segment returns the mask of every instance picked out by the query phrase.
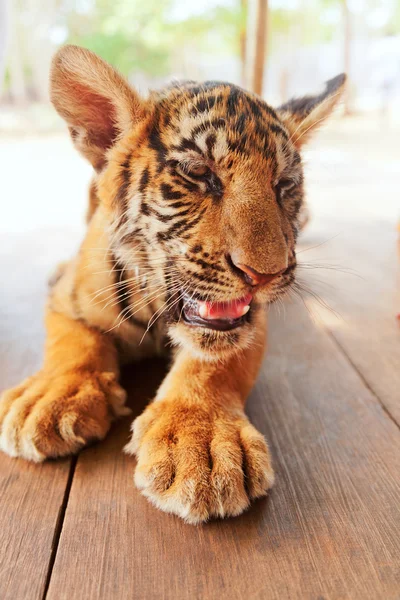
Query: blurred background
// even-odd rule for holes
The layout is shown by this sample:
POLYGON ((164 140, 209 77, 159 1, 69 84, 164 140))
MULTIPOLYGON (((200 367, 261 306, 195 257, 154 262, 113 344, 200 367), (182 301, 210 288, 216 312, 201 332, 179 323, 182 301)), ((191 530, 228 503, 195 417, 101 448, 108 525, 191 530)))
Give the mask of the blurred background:
MULTIPOLYGON (((65 126, 48 101, 48 72, 52 55, 61 44, 72 43, 87 47, 114 65, 143 93, 174 78, 227 80, 252 89, 276 107, 291 97, 320 91, 324 81, 345 70, 350 82, 342 105, 302 151, 311 221, 299 237, 297 285, 271 312, 267 369, 249 410, 271 442, 278 483, 268 504, 261 502, 239 522, 215 524, 190 535, 190 552, 184 528, 173 535, 146 510, 135 511, 136 499, 124 501, 126 459, 113 459, 121 444, 124 425, 110 442, 81 456, 73 482, 74 465, 66 488, 68 461, 37 467, 8 462, 0 453, 0 497, 2 502, 0 544, 6 553, 0 571, 10 583, 0 598, 22 599, 11 595, 20 578, 32 598, 39 580, 54 599, 65 570, 78 589, 83 576, 103 599, 110 589, 112 596, 131 569, 114 568, 108 557, 119 542, 118 559, 134 566, 136 547, 144 548, 142 575, 134 580, 136 598, 147 573, 160 572, 160 584, 149 588, 167 598, 182 588, 180 598, 212 593, 228 598, 224 572, 217 574, 218 585, 212 586, 201 558, 241 560, 250 577, 262 562, 266 581, 255 580, 247 598, 296 597, 335 598, 361 598, 365 588, 369 598, 395 598, 397 522, 395 420, 400 423, 400 275, 399 263, 400 167, 400 0, 0 0, 0 388, 15 385, 42 366, 43 320, 47 282, 57 263, 74 255, 83 239, 91 168, 73 148, 65 126), (81 566, 70 573, 64 565, 76 565, 74 530, 88 550, 78 554, 81 566), (95 548, 88 527, 103 536, 95 548), (171 546, 171 561, 156 555, 171 546), (269 586, 268 575, 279 570, 275 586, 269 586), (66 517, 57 556, 57 539, 66 517), (44 584, 51 544, 50 571, 44 584), (212 551, 203 548, 208 541, 212 535, 212 551), (49 498, 43 513, 40 499, 49 498)), ((145 399, 140 385, 131 377, 132 398, 145 399)))
MULTIPOLYGON (((15 255, 23 245, 29 246, 29 265, 40 264, 42 282, 57 260, 67 257, 75 250, 82 236, 91 168, 73 149, 64 124, 55 113, 48 99, 48 70, 53 53, 63 43, 75 43, 89 48, 114 65, 143 93, 172 79, 223 79, 239 84, 260 94, 275 107, 292 96, 319 91, 324 81, 345 70, 349 77, 348 89, 341 108, 305 150, 308 199, 311 207, 312 221, 304 236, 304 244, 317 245, 319 262, 324 265, 341 264, 364 275, 366 249, 375 245, 386 251, 392 274, 397 273, 396 249, 400 180, 400 0, 0 0, 0 146, 1 198, 7 203, 0 222, 2 253, 8 270, 15 269, 15 255), (354 263, 354 245, 359 234, 360 261, 354 263)), ((324 289, 324 297, 334 303, 332 290, 324 289)), ((350 284, 345 278, 339 289, 346 290, 350 284)), ((347 302, 341 298, 341 313, 345 312, 347 302)))
POLYGON ((347 114, 374 111, 395 118, 400 96, 400 1, 394 0, 78 0, 0 0, 0 93, 3 110, 1 128, 16 129, 23 121, 18 121, 16 114, 30 107, 28 121, 35 115, 33 126, 42 129, 56 125, 48 104, 48 71, 52 55, 60 44, 73 43, 89 48, 117 67, 136 86, 142 90, 163 85, 172 78, 211 79, 224 79, 241 85, 267 97, 273 105, 282 102, 292 95, 305 93, 338 72, 346 71, 351 79, 344 107, 347 114))

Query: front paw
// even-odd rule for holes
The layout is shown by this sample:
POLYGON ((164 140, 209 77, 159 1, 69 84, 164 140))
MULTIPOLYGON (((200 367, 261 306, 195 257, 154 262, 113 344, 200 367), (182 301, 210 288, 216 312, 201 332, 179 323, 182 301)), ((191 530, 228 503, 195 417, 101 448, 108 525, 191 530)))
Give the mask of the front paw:
POLYGON ((158 401, 152 403, 132 425, 133 436, 125 450, 138 456, 135 477, 135 484, 151 502, 163 510, 180 516, 190 523, 195 524, 206 521, 211 517, 237 516, 249 506, 251 499, 264 496, 273 483, 274 477, 267 445, 264 438, 250 423, 241 410, 209 409, 198 406, 190 406, 181 402, 158 401))
POLYGON ((77 452, 87 443, 104 438, 110 427, 111 421, 116 417, 131 412, 124 406, 126 395, 125 391, 119 386, 113 373, 102 373, 82 370, 56 376, 42 371, 31 377, 15 388, 4 392, 0 398, 0 449, 14 457, 20 457, 38 462, 46 458, 63 456, 77 452))

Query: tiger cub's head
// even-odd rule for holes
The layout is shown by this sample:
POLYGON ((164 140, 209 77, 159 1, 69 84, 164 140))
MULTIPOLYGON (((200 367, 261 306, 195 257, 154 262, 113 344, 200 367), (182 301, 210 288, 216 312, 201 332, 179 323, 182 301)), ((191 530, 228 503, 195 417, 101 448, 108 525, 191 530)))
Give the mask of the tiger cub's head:
POLYGON ((219 358, 252 342, 260 310, 286 291, 295 278, 296 260, 295 247, 299 214, 304 196, 302 163, 299 151, 312 132, 332 111, 344 89, 345 75, 340 75, 329 81, 321 94, 291 101, 275 110, 259 97, 231 84, 215 81, 200 83, 190 81, 173 85, 143 100, 114 69, 88 50, 68 45, 59 51, 53 62, 51 81, 52 100, 57 110, 67 122, 73 141, 98 173, 98 192, 102 209, 108 213, 113 251, 127 267, 138 267, 146 273, 150 294, 161 287, 165 296, 170 337, 176 342, 185 344, 205 358, 219 358))

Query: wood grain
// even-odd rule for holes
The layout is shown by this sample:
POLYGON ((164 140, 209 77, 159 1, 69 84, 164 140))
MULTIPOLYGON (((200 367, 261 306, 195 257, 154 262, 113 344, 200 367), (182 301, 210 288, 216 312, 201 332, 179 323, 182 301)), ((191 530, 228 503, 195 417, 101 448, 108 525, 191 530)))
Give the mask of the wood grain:
MULTIPOLYGON (((313 298, 306 300, 312 312, 317 312, 321 321, 368 385, 400 426, 400 328, 396 316, 400 310, 400 290, 399 237, 394 221, 364 219, 361 215, 355 223, 350 220, 345 223, 331 218, 324 218, 324 227, 318 226, 319 239, 330 240, 325 249, 320 247, 300 255, 312 265, 326 262, 323 256, 328 253, 335 257, 334 268, 308 270, 308 286, 321 294, 340 317, 336 318, 329 311, 320 309, 313 298)), ((311 240, 306 239, 302 246, 312 245, 311 240)))
POLYGON ((71 460, 66 460, 38 465, 18 459, 10 459, 1 453, 0 459, 0 597, 4 600, 28 600, 41 598, 44 591, 54 543, 57 525, 67 484, 71 460))
MULTIPOLYGON (((35 600, 41 598, 44 591, 56 533, 57 523, 61 512, 70 470, 70 460, 66 460, 37 465, 10 458, 0 452, 0 596, 2 600, 35 600)), ((38 233, 32 236, 2 236, 3 251, 0 256, 0 272, 7 285, 2 286, 0 298, 0 390, 14 385, 40 367, 44 334, 42 318, 48 275, 57 258, 48 251, 48 244, 54 243, 55 232, 43 234, 38 233), (24 257, 31 251, 29 269, 24 257)), ((62 252, 64 238, 66 251, 69 244, 66 231, 53 246, 62 252)))
MULTIPOLYGON (((273 318, 269 355, 249 404, 250 417, 270 440, 277 476, 277 483, 269 498, 254 505, 248 513, 238 518, 197 527, 186 525, 179 519, 157 511, 135 490, 132 479, 134 462, 120 452, 128 436, 128 423, 121 424, 104 443, 82 453, 78 462, 48 595, 49 600, 88 598, 150 599, 155 598, 258 598, 262 599, 307 598, 395 599, 399 592, 399 493, 400 443, 398 430, 329 337, 311 322, 303 307, 288 305, 286 324, 273 318)), ((140 381, 147 376, 142 366, 131 371, 132 400, 143 405, 143 396, 151 396, 151 389, 144 390, 140 381)), ((153 378, 151 365, 146 366, 149 375, 153 378)))
MULTIPOLYGON (((48 600, 227 599, 392 600, 400 598, 400 471, 399 434, 400 344, 400 330, 394 316, 400 309, 399 269, 394 211, 389 218, 388 205, 376 206, 397 191, 398 169, 383 159, 375 141, 359 154, 360 141, 337 132, 342 152, 353 152, 332 169, 320 169, 325 147, 314 156, 318 185, 311 184, 311 206, 316 199, 319 205, 302 247, 323 245, 299 255, 302 260, 329 268, 305 270, 307 283, 343 316, 336 320, 330 311, 320 310, 312 295, 305 303, 315 318, 313 322, 302 305, 288 303, 281 313, 273 311, 268 355, 247 409, 253 421, 269 439, 278 480, 269 498, 255 504, 240 518, 194 527, 156 510, 133 487, 134 460, 121 452, 129 434, 129 420, 117 424, 105 442, 82 452, 68 495, 69 460, 37 466, 0 456, 0 600, 41 600, 49 579, 48 600), (356 271, 360 278, 330 269, 332 264, 356 271), (366 164, 366 152, 374 146, 373 164, 366 164)), ((2 236, 0 271, 6 283, 0 296, 0 387, 11 386, 40 366, 43 332, 41 320, 48 276, 57 260, 67 258, 78 244, 79 236, 64 229, 2 236)), ((165 367, 161 363, 132 366, 126 374, 132 405, 138 414, 153 393, 165 367)), ((393 155, 399 141, 393 132, 393 155)))
MULTIPOLYGON (((400 310, 400 251, 397 225, 399 218, 398 188, 400 165, 397 128, 370 118, 365 121, 356 119, 338 120, 330 134, 323 132, 318 141, 307 153, 307 195, 311 205, 312 219, 303 236, 302 249, 318 246, 298 255, 298 259, 318 268, 304 270, 312 286, 341 316, 337 319, 328 311, 319 311, 324 324, 370 388, 393 418, 400 424, 400 327, 396 317, 400 310)), ((317 308, 315 301, 309 300, 313 314, 317 308)))

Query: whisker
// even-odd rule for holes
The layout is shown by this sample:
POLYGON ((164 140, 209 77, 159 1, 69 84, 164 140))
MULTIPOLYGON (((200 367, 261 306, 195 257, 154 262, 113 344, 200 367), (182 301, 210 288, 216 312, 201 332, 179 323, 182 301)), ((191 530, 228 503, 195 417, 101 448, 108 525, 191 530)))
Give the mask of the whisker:
POLYGON ((330 312, 334 315, 337 319, 344 320, 341 314, 334 309, 323 299, 315 292, 308 287, 308 286, 298 281, 294 283, 293 289, 297 289, 300 293, 302 291, 313 298, 321 307, 330 312))
POLYGON ((144 339, 146 335, 149 330, 163 313, 171 308, 175 305, 183 298, 185 294, 185 289, 172 304, 164 303, 165 308, 164 308, 159 315, 154 318, 157 313, 160 309, 155 313, 154 314, 149 321, 148 324, 147 328, 143 335, 139 344, 140 345, 144 339))
POLYGON ((318 248, 322 246, 336 238, 343 233, 341 232, 338 233, 332 236, 326 240, 320 243, 310 247, 300 250, 296 250, 296 255, 300 254, 304 252, 318 248))
POLYGON ((327 270, 334 271, 357 277, 361 279, 364 279, 360 273, 349 267, 343 267, 339 265, 327 264, 298 263, 296 268, 307 270, 327 270))

